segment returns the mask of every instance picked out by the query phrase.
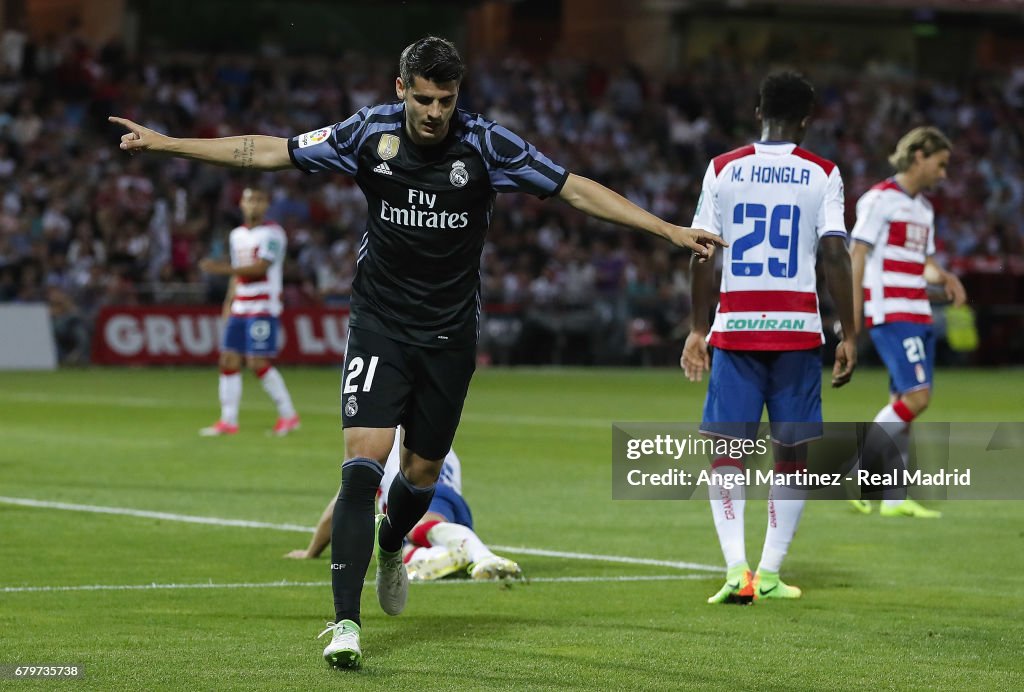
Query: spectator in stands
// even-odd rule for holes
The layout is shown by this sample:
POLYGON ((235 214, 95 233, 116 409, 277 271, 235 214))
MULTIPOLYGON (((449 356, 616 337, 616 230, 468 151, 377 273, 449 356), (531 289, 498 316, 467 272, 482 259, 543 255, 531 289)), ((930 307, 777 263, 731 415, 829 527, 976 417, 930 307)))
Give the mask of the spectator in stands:
MULTIPOLYGON (((234 206, 238 182, 229 172, 176 160, 117 162, 108 155, 109 130, 98 116, 119 110, 119 98, 138 106, 129 115, 157 129, 196 136, 255 131, 281 136, 308 130, 365 101, 391 63, 360 55, 293 61, 257 51, 245 56, 145 54, 130 59, 116 46, 87 46, 77 25, 61 35, 35 40, 15 26, 0 36, 0 262, 15 288, 0 292, 0 300, 41 293, 54 272, 70 276, 69 295, 88 317, 111 288, 127 300, 181 299, 183 292, 160 287, 167 280, 177 286, 200 281, 194 263, 209 251, 224 210, 234 206), (131 258, 130 283, 111 269, 118 256, 131 258), (38 266, 22 277, 21 264, 32 261, 38 266), (310 78, 329 71, 338 79, 310 78)), ((747 120, 761 66, 744 59, 737 47, 727 45, 663 79, 627 66, 609 73, 596 66, 564 58, 536 64, 517 56, 477 60, 463 94, 474 110, 499 118, 569 168, 622 189, 663 218, 689 218, 696 203, 704 161, 752 137, 747 120)), ((898 127, 929 123, 941 125, 970 153, 953 164, 959 173, 933 200, 944 221, 937 230, 954 267, 967 268, 976 260, 1006 268, 1005 254, 1020 255, 1024 230, 1019 211, 1024 199, 1024 86, 1024 67, 1010 65, 1002 72, 965 73, 957 83, 920 77, 897 65, 870 65, 870 80, 832 64, 811 75, 821 87, 822 107, 807 145, 838 162, 847 182, 847 207, 851 214, 855 202, 885 170, 885 144, 899 136, 898 127)), ((677 306, 667 313, 670 324, 684 323, 686 298, 684 270, 668 267, 645 247, 628 250, 606 226, 518 196, 499 196, 495 206, 484 266, 484 300, 515 306, 525 304, 532 284, 553 267, 559 278, 562 319, 588 312, 598 324, 597 359, 616 362, 624 358, 626 326, 644 301, 624 301, 626 258, 652 275, 656 304, 677 306)), ((275 211, 290 233, 307 230, 314 249, 296 244, 299 273, 291 275, 297 300, 312 292, 344 304, 367 211, 362 194, 345 177, 306 178, 293 174, 275 177, 275 211)))

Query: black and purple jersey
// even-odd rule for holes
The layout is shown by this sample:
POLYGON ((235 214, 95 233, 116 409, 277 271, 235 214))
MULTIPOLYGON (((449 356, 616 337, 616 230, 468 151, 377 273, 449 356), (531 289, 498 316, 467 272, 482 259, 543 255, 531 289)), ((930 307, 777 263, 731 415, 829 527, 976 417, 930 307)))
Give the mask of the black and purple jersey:
POLYGON ((406 134, 403 102, 365 108, 343 122, 290 138, 289 151, 294 166, 306 172, 334 171, 352 175, 368 200, 368 224, 359 248, 357 272, 353 284, 351 326, 375 332, 403 342, 434 347, 467 347, 476 343, 480 310, 480 259, 497 192, 522 191, 542 198, 558 194, 569 173, 511 131, 478 115, 456 109, 452 117, 449 134, 443 142, 430 146, 417 146, 406 134))

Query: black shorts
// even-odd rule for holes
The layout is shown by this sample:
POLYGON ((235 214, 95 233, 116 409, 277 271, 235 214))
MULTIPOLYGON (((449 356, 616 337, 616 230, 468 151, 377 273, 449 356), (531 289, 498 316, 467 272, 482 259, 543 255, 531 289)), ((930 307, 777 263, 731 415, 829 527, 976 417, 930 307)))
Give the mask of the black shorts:
POLYGON ((476 347, 453 349, 435 349, 404 343, 374 332, 350 328, 341 385, 342 427, 391 428, 401 424, 405 431, 404 446, 421 457, 432 460, 442 460, 450 450, 461 415, 469 384, 476 367, 476 347))

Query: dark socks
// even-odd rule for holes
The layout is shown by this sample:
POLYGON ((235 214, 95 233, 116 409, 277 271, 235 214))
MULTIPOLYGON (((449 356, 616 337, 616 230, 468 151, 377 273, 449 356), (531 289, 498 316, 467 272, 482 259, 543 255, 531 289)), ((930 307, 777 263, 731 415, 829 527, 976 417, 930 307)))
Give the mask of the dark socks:
POLYGON ((361 592, 373 549, 374 537, 374 505, 377 489, 384 472, 377 461, 366 458, 355 458, 345 462, 342 467, 342 484, 333 515, 331 539, 331 565, 332 583, 337 623, 346 618, 360 625, 360 602, 361 592))
POLYGON ((403 473, 399 472, 392 483, 387 495, 387 518, 381 526, 379 540, 381 549, 388 552, 395 552, 400 550, 405 536, 425 514, 429 507, 434 494, 435 484, 425 488, 414 487, 406 478, 403 473))

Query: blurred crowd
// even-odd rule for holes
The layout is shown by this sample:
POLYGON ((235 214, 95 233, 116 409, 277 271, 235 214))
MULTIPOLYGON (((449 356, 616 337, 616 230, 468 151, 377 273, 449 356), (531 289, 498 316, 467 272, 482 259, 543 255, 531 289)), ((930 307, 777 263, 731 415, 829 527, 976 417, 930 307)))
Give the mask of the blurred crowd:
MULTIPOLYGON (((105 121, 115 113, 176 136, 210 137, 257 133, 288 137, 342 120, 361 107, 393 99, 395 59, 374 60, 361 55, 291 58, 270 51, 244 56, 159 53, 132 57, 117 43, 95 50, 73 31, 36 44, 14 28, 0 38, 0 301, 50 302, 64 360, 85 361, 92 318, 103 305, 160 302, 217 302, 225 286, 200 274, 196 265, 202 256, 224 256, 227 232, 240 221, 236 205, 244 184, 264 184, 273 194, 269 216, 283 225, 289 237, 285 303, 291 305, 347 303, 366 212, 363 196, 348 177, 284 172, 249 179, 229 170, 156 156, 127 156, 116 147, 122 131, 105 121)), ((627 65, 611 69, 565 58, 538 64, 516 57, 472 62, 459 104, 508 126, 571 171, 596 179, 666 220, 689 225, 708 159, 759 137, 752 115, 764 65, 749 64, 724 51, 659 79, 627 65)), ((689 308, 688 256, 659 241, 591 220, 562 204, 521 195, 500 195, 483 258, 484 299, 491 309, 483 340, 487 351, 503 362, 616 362, 648 356, 661 345, 680 342, 689 308)), ((901 134, 917 124, 937 124, 956 144, 949 180, 933 198, 938 214, 937 240, 942 262, 963 268, 977 257, 997 262, 1022 253, 1021 201, 1024 196, 1024 66, 997 73, 972 73, 955 84, 920 78, 896 66, 879 63, 853 73, 832 66, 806 69, 818 89, 819 109, 805 146, 839 163, 846 185, 848 223, 852 226, 856 198, 889 172, 885 159, 901 134)))

